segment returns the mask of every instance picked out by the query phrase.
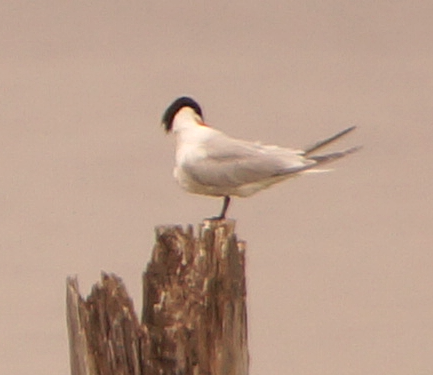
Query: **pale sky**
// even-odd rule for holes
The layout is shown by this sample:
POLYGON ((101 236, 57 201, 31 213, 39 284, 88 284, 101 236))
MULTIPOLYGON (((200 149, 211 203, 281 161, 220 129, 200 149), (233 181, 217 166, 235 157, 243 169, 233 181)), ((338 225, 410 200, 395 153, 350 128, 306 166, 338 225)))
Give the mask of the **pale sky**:
POLYGON ((162 113, 174 98, 187 93, 201 103, 207 123, 236 137, 299 148, 355 124, 359 129, 335 147, 364 145, 363 151, 333 165, 335 172, 290 180, 250 198, 233 200, 228 216, 237 220, 237 236, 247 242, 248 309, 251 374, 366 375, 433 374, 432 176, 433 99, 433 1, 384 2, 299 1, 157 1, 123 2, 109 0, 88 2, 41 0, 0 3, 1 167, 0 255, 1 261, 0 374, 68 374, 69 366, 65 314, 65 278, 77 274, 86 295, 102 270, 122 276, 141 316, 141 273, 149 260, 154 238, 153 227, 163 224, 195 224, 220 211, 221 200, 186 194, 173 180, 174 140, 159 126, 162 113))

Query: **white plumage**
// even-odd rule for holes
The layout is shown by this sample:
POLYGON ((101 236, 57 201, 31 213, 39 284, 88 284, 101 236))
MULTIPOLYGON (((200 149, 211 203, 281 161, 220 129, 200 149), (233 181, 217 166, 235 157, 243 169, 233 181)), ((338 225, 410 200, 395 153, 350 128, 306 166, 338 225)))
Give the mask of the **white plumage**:
POLYGON ((173 102, 164 113, 163 124, 168 132, 173 132, 176 138, 176 159, 174 171, 174 175, 181 187, 191 193, 224 197, 224 203, 222 213, 213 219, 224 219, 230 200, 230 196, 247 197, 278 182, 304 173, 317 171, 315 167, 340 158, 356 151, 359 147, 351 148, 347 150, 323 155, 310 155, 316 151, 353 130, 354 126, 345 130, 332 137, 319 142, 304 150, 299 150, 245 141, 229 137, 222 132, 208 126, 204 123, 201 108, 192 98, 182 97, 173 102))

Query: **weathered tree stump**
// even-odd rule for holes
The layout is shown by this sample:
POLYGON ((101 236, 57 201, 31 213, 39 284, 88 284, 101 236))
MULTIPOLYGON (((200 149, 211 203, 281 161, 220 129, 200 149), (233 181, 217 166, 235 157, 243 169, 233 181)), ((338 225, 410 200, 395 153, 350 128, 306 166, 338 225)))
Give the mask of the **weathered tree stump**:
POLYGON ((120 278, 114 275, 103 274, 101 282, 93 287, 91 294, 86 300, 79 295, 77 279, 67 278, 67 315, 69 335, 71 375, 129 375, 133 374, 150 375, 244 375, 248 374, 247 324, 244 243, 236 240, 233 221, 205 221, 200 225, 198 238, 194 237, 191 225, 184 231, 180 226, 156 228, 156 242, 151 259, 143 276, 143 300, 142 323, 139 323, 131 301, 120 278))

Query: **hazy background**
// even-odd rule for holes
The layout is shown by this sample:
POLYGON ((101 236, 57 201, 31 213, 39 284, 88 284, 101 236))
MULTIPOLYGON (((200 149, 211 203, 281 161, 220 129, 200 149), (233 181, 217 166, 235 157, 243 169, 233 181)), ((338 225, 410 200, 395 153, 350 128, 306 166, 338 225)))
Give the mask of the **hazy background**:
POLYGON ((203 106, 206 122, 235 136, 270 143, 300 147, 354 124, 360 129, 338 146, 365 145, 364 151, 335 164, 336 172, 287 182, 247 199, 235 199, 228 215, 237 219, 237 235, 248 242, 247 263, 251 374, 366 375, 433 374, 433 227, 433 151, 433 43, 433 1, 256 1, 53 1, 15 1, 0 2, 0 189, 1 193, 0 228, 0 374, 69 374, 69 365, 64 302, 66 276, 78 274, 82 291, 87 294, 102 269, 122 276, 138 310, 141 306, 141 273, 149 259, 157 224, 198 224, 202 218, 219 213, 220 200, 186 194, 173 181, 174 142, 160 128, 161 113, 178 95, 190 94, 203 106))

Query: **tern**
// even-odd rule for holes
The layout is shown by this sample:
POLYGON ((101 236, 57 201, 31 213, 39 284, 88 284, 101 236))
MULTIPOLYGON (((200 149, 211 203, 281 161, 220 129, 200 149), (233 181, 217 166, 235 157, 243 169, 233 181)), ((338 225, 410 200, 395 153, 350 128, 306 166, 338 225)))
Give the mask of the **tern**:
POLYGON ((220 214, 210 219, 217 220, 225 219, 231 196, 247 197, 257 192, 289 178, 312 172, 324 172, 315 168, 326 163, 334 161, 359 150, 359 146, 340 151, 321 154, 314 154, 319 150, 354 130, 355 126, 350 127, 332 136, 303 149, 295 149, 263 144, 233 138, 211 127, 205 123, 201 107, 195 100, 189 97, 179 97, 165 111, 162 118, 162 123, 167 133, 174 133, 176 140, 176 147, 174 177, 182 188, 191 193, 219 197, 223 197, 223 206, 220 214))

